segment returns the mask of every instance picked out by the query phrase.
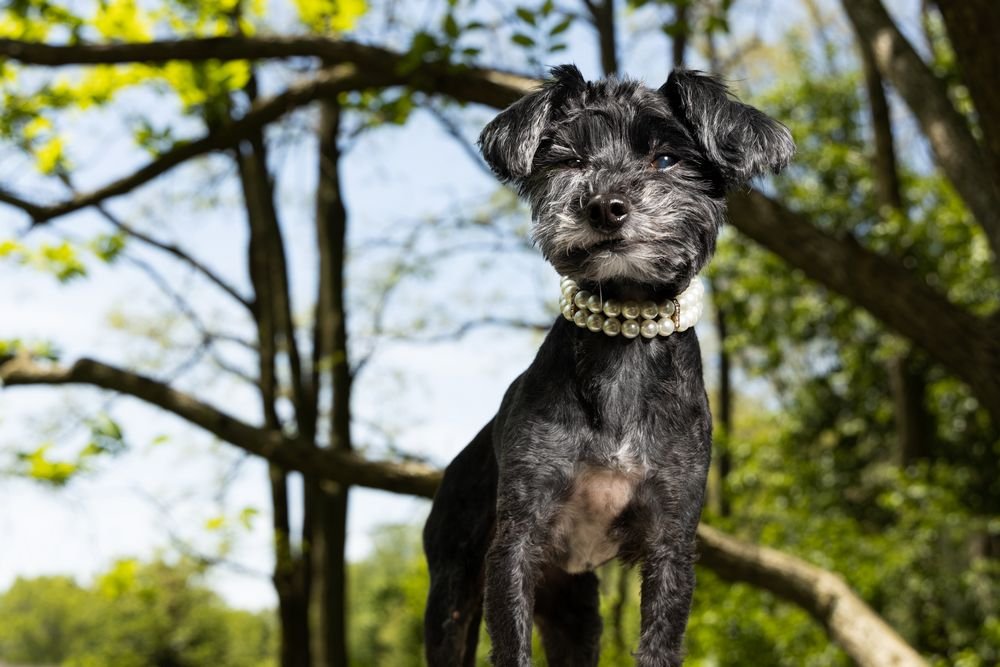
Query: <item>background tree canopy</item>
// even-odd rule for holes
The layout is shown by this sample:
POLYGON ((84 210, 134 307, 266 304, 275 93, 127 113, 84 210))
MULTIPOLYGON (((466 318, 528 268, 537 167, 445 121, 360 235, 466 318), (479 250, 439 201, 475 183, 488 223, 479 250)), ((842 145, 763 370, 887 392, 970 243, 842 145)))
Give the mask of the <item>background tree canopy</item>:
MULTIPOLYGON (((707 277, 714 313, 701 327, 716 419, 716 452, 700 540, 699 586, 687 639, 690 665, 994 665, 1000 663, 1000 310, 1000 5, 993 0, 569 0, 559 2, 263 0, 58 2, 11 0, 0 8, 0 271, 9 287, 0 294, 0 442, 10 503, 3 522, 33 539, 5 539, 0 572, 11 586, 0 598, 0 661, 77 665, 421 665, 420 626, 426 579, 417 532, 427 505, 391 500, 386 493, 429 498, 443 466, 493 411, 506 384, 524 367, 555 314, 556 278, 526 240, 528 213, 483 167, 472 141, 488 117, 536 86, 551 65, 576 60, 590 77, 628 73, 658 86, 675 65, 722 73, 740 96, 787 123, 800 149, 786 174, 730 196, 730 223, 707 277), (114 526, 116 550, 168 543, 168 554, 105 563, 87 579, 12 576, 73 562, 81 547, 44 520, 28 480, 114 526), (211 587, 232 591, 264 578, 274 585, 275 614, 233 611, 211 587)), ((636 574, 610 566, 602 571, 605 612, 603 665, 630 664, 638 631, 636 574)))

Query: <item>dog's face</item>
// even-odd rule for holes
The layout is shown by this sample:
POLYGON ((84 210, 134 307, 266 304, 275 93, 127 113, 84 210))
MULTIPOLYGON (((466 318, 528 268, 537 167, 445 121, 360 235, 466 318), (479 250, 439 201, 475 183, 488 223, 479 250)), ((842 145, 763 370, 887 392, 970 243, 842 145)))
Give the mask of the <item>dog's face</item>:
POLYGON ((655 91, 633 81, 611 79, 587 83, 575 66, 560 66, 541 90, 526 96, 502 112, 483 130, 479 144, 488 163, 501 180, 513 183, 532 205, 534 240, 559 273, 587 283, 609 284, 618 282, 681 288, 705 265, 712 254, 724 215, 726 190, 767 171, 779 171, 795 151, 788 129, 760 112, 733 99, 718 80, 695 72, 675 71, 664 86, 655 91))

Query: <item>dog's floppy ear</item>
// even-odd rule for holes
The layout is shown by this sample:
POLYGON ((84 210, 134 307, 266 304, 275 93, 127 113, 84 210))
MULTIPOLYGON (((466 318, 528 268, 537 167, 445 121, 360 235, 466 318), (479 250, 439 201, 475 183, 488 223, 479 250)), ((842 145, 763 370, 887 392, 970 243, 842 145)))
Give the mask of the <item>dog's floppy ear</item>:
POLYGON ((736 186, 768 171, 777 173, 787 165, 796 150, 790 132, 786 127, 755 108, 739 102, 719 79, 697 71, 678 69, 673 71, 660 91, 666 98, 673 113, 694 135, 710 160, 718 166, 729 185, 736 186))
POLYGON ((521 180, 529 176, 534 155, 539 145, 543 131, 552 116, 553 110, 559 107, 569 94, 582 91, 587 84, 576 65, 562 65, 551 69, 551 78, 537 91, 527 95, 505 109, 486 126, 479 137, 478 144, 485 160, 497 176, 504 182, 521 180))

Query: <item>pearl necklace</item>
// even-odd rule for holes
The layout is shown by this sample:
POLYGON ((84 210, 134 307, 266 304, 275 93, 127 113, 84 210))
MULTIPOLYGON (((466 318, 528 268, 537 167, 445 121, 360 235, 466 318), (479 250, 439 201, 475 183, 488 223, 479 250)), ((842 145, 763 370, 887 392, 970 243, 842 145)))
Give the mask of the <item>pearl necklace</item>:
POLYGON ((651 300, 639 302, 629 300, 623 302, 613 299, 602 300, 600 296, 581 289, 575 281, 567 277, 562 277, 561 284, 560 310, 566 319, 572 321, 579 327, 595 332, 603 331, 606 335, 613 337, 620 334, 629 340, 640 335, 646 338, 670 335, 676 331, 684 331, 695 325, 702 313, 704 288, 697 276, 677 297, 657 303, 651 300))

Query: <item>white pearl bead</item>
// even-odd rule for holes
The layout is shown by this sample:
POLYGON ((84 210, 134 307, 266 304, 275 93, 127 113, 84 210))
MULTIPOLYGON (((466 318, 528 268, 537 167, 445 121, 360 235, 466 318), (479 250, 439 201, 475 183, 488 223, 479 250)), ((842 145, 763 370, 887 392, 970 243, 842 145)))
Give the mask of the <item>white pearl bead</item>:
POLYGON ((647 338, 666 336, 692 328, 700 319, 704 310, 705 284, 698 278, 693 279, 682 292, 673 299, 668 299, 658 303, 651 301, 636 302, 632 301, 621 302, 611 298, 603 303, 598 295, 580 289, 575 280, 565 276, 560 278, 560 291, 559 308, 563 317, 580 327, 610 336, 622 335, 630 339, 640 335, 647 338))
POLYGON ((640 304, 640 313, 643 318, 648 319, 655 319, 658 314, 658 307, 656 303, 652 301, 645 301, 640 304))

